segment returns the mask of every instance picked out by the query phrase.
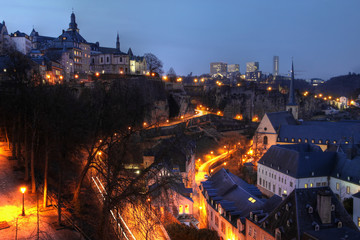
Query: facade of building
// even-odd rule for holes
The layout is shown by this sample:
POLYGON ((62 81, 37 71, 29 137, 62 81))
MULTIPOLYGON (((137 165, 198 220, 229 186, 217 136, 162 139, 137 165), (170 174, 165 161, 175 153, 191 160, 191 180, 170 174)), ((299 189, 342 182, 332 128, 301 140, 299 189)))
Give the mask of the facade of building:
POLYGON ((331 184, 328 180, 333 168, 325 166, 334 166, 336 158, 336 152, 323 152, 319 146, 308 144, 295 144, 293 145, 282 145, 272 146, 263 156, 258 163, 257 175, 258 177, 257 182, 260 189, 269 196, 275 194, 279 196, 290 194, 295 188, 308 188, 325 186, 329 186, 331 184))
POLYGON ((275 77, 279 75, 279 56, 274 56, 273 59, 273 76, 275 76, 275 77))
POLYGON ((227 63, 221 62, 212 62, 214 63, 210 63, 210 74, 212 75, 216 74, 220 74, 225 76, 227 72, 227 63))
POLYGON ((311 85, 315 87, 324 83, 325 81, 325 80, 317 78, 312 78, 311 81, 311 85))
POLYGON ((230 73, 236 73, 240 72, 240 68, 239 64, 229 64, 227 67, 227 72, 230 73))
POLYGON ((11 40, 16 50, 24 54, 25 55, 29 53, 31 51, 32 47, 32 43, 29 36, 26 34, 19 31, 14 32, 16 33, 11 34, 11 40))
POLYGON ((246 72, 255 72, 259 71, 259 62, 247 62, 246 65, 246 72))
MULTIPOLYGON (((337 152, 328 151, 324 153, 319 146, 308 144, 294 144, 292 145, 279 145, 271 147, 258 162, 257 178, 258 187, 266 195, 271 196, 275 194, 279 196, 287 195, 295 189, 302 188, 309 188, 329 186, 339 199, 343 200, 349 198, 360 191, 360 160, 359 147, 353 144, 344 144, 336 146, 337 152)), ((357 225, 360 210, 360 206, 354 200, 354 213, 359 214, 353 218, 357 225)))
POLYGON ((260 79, 261 79, 262 75, 262 73, 263 72, 259 71, 259 62, 247 62, 246 65, 246 72, 245 76, 247 80, 252 81, 256 81, 260 79))

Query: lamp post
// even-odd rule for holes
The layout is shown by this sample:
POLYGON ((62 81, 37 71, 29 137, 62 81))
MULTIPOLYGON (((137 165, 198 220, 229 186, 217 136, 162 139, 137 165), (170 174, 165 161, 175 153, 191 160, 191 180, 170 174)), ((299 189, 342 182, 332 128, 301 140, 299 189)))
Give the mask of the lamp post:
POLYGON ((25 216, 24 199, 24 194, 26 191, 26 187, 21 187, 20 190, 21 191, 23 195, 22 194, 23 198, 21 199, 23 199, 22 210, 22 216, 25 216))

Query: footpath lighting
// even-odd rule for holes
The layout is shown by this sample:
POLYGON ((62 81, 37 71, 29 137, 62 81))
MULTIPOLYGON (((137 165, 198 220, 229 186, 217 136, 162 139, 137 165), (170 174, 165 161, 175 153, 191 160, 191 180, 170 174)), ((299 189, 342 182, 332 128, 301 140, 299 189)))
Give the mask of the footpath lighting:
POLYGON ((24 194, 26 191, 26 187, 21 187, 20 190, 22 193, 23 198, 21 199, 23 199, 22 210, 22 216, 25 216, 24 199, 24 194))

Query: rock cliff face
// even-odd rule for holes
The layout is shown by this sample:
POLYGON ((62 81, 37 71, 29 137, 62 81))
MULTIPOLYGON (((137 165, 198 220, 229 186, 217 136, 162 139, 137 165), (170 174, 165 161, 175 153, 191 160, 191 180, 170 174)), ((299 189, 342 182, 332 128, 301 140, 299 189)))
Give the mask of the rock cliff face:
MULTIPOLYGON (((245 120, 251 121, 253 117, 257 116, 259 120, 261 119, 266 112, 273 112, 284 111, 288 100, 288 94, 281 93, 278 89, 274 89, 271 91, 260 89, 240 87, 222 87, 220 88, 204 89, 202 94, 197 94, 194 98, 208 107, 214 109, 223 111, 225 117, 230 118, 235 118, 236 116, 240 116, 245 120)), ((322 104, 320 100, 316 99, 312 96, 306 97, 302 96, 299 92, 295 92, 296 100, 299 105, 299 118, 308 119, 316 113, 320 111, 322 104)))

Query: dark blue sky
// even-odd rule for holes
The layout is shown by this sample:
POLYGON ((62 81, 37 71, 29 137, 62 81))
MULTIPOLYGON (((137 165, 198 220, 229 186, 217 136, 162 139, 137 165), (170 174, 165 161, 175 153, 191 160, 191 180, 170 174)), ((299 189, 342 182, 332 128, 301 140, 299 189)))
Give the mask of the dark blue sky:
POLYGON ((99 41, 101 46, 115 47, 116 34, 119 30, 122 51, 132 48, 134 54, 139 55, 150 52, 158 56, 164 63, 165 73, 172 66, 178 74, 195 74, 208 73, 210 62, 220 61, 240 64, 240 71, 244 73, 246 61, 259 61, 262 72, 272 72, 272 57, 277 54, 280 58, 280 72, 286 74, 291 67, 291 57, 294 57, 295 71, 298 71, 298 78, 320 77, 325 79, 350 72, 360 73, 360 0, 208 0, 101 0, 30 0, 13 0, 2 3, 0 20, 5 20, 9 32, 22 31, 29 34, 33 25, 40 35, 57 36, 61 34, 62 29, 67 29, 72 8, 74 8, 80 33, 89 42, 99 41))

